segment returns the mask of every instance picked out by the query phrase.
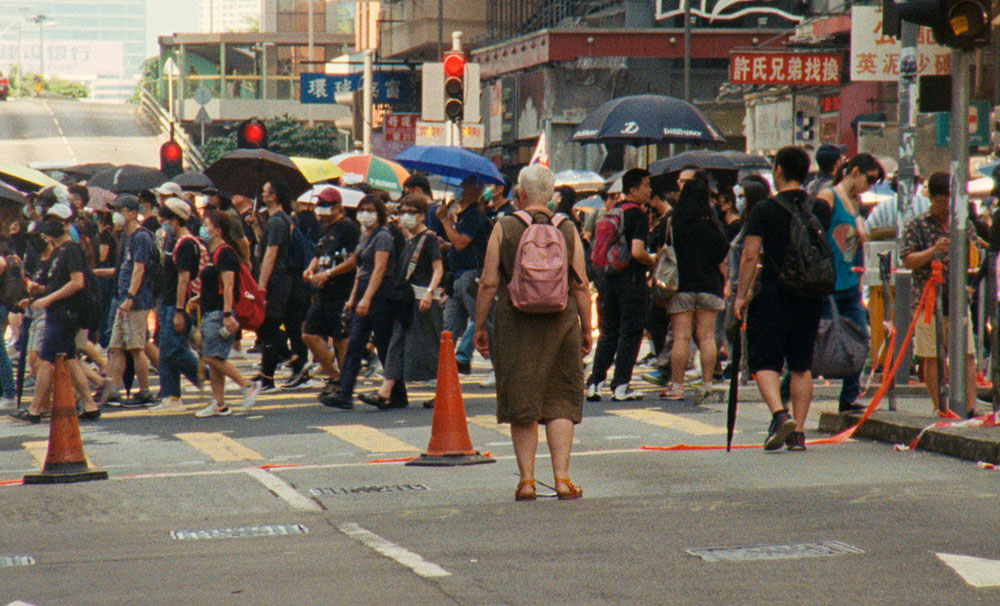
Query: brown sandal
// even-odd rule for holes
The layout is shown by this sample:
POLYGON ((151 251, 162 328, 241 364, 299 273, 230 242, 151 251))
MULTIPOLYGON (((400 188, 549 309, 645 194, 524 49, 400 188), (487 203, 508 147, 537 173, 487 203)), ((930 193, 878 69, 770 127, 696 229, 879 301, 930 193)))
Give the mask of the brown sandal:
POLYGON ((569 478, 555 478, 556 483, 562 483, 568 487, 569 491, 559 491, 557 487, 556 492, 559 500, 569 500, 578 499, 583 496, 583 492, 582 488, 574 485, 569 478))
POLYGON ((515 501, 535 501, 537 496, 535 488, 535 480, 523 480, 518 483, 515 493, 515 501), (528 486, 532 487, 530 493, 522 493, 522 488, 528 486))

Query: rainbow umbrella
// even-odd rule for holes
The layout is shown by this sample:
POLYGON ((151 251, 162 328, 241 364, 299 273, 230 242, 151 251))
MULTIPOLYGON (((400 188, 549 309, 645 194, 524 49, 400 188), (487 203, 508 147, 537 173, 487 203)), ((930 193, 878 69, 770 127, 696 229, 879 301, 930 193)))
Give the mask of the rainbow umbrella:
POLYGON ((373 155, 357 154, 342 154, 329 159, 347 174, 355 174, 360 176, 360 180, 375 188, 380 189, 396 194, 402 193, 402 184, 411 174, 399 164, 373 155))

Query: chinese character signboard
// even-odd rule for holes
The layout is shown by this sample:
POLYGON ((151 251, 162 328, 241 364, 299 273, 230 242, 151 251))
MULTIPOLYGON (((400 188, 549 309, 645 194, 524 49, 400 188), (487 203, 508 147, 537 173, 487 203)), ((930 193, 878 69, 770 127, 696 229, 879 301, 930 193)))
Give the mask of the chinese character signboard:
MULTIPOLYGON (((741 19, 747 16, 776 16, 794 23, 799 23, 803 21, 801 14, 801 3, 796 0, 693 0, 691 4, 691 13, 712 23, 741 19)), ((656 0, 656 18, 660 20, 678 17, 683 15, 685 11, 687 0, 656 0)))
POLYGON ((785 85, 801 86, 840 85, 841 61, 840 55, 830 54, 763 52, 749 52, 735 51, 731 53, 730 72, 730 82, 734 84, 785 85))
POLYGON ((421 114, 386 114, 384 122, 384 136, 386 141, 391 142, 415 142, 416 126, 421 114))
MULTIPOLYGON (((899 59, 902 45, 896 38, 882 35, 882 12, 880 7, 870 6, 854 6, 851 12, 852 19, 850 66, 850 77, 852 81, 897 81, 899 74, 899 59)), ((917 65, 918 75, 950 75, 950 63, 951 49, 935 44, 930 28, 920 27, 918 32, 917 51, 917 65)))
MULTIPOLYGON (((363 89, 363 77, 361 73, 342 75, 319 73, 300 73, 300 103, 329 104, 335 103, 334 97, 335 93, 346 93, 363 89)), ((413 80, 410 72, 384 72, 374 74, 373 93, 373 102, 380 104, 390 104, 410 101, 414 94, 413 80)))

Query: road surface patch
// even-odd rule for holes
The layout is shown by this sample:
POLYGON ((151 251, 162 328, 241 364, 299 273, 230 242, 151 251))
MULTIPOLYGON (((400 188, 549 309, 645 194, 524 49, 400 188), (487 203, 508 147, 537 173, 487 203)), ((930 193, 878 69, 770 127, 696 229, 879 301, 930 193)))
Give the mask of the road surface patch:
POLYGON ((348 443, 373 453, 404 452, 421 452, 419 448, 415 447, 374 428, 359 424, 348 424, 350 425, 326 426, 316 427, 348 443))
POLYGON ((250 460, 264 460, 263 456, 255 451, 245 447, 226 435, 220 433, 198 432, 175 433, 174 436, 219 462, 228 462, 250 460))
POLYGON ((27 566, 35 564, 35 559, 29 555, 13 555, 11 556, 0 556, 0 567, 27 566))
POLYGON ((421 484, 403 484, 401 485, 386 485, 376 486, 313 488, 308 491, 314 496, 338 496, 360 494, 377 494, 422 491, 430 490, 430 488, 421 484))
POLYGON ((855 554, 863 554, 865 551, 839 541, 829 540, 819 542, 801 543, 785 545, 771 545, 731 548, 689 549, 685 550, 688 554, 700 557, 707 562, 716 562, 721 561, 738 562, 795 559, 836 556, 855 554))

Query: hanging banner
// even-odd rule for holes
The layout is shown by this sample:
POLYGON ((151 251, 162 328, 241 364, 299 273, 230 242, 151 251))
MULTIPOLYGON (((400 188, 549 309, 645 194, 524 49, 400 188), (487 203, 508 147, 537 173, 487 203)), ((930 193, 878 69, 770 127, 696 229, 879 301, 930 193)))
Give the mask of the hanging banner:
POLYGON ((736 84, 781 85, 802 86, 839 85, 841 81, 841 56, 837 54, 796 53, 778 52, 751 52, 735 51, 731 53, 730 70, 730 83, 736 84))
MULTIPOLYGON (((851 20, 850 81, 897 81, 899 76, 901 44, 897 38, 882 35, 882 12, 880 7, 872 6, 856 6, 851 9, 851 20)), ((918 32, 917 47, 917 65, 918 75, 950 75, 951 71, 950 65, 951 49, 935 44, 931 30, 926 27, 920 27, 918 32)))

